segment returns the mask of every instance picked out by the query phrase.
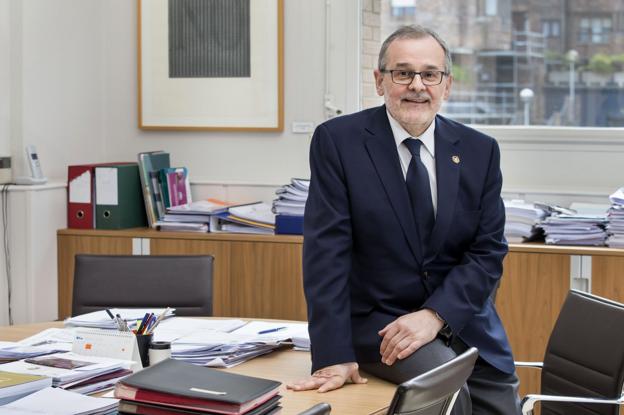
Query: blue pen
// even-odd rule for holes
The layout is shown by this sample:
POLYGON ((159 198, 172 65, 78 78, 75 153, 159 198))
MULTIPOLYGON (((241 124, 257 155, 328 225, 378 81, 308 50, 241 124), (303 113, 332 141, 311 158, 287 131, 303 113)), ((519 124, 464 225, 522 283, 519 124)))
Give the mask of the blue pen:
POLYGON ((286 327, 278 327, 276 328, 269 329, 263 330, 258 332, 259 335, 264 334, 276 332, 288 328, 286 327))

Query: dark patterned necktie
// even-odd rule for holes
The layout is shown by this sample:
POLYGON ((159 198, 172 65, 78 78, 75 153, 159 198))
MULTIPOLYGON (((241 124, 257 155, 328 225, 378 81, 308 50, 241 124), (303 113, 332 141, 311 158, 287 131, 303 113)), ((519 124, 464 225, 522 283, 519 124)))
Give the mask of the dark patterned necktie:
POLYGON ((406 179, 406 183, 415 219, 419 231, 422 247, 426 248, 429 242, 430 236, 435 220, 428 172, 421 159, 420 154, 421 140, 409 138, 403 141, 409 150, 412 156, 407 172, 406 179))

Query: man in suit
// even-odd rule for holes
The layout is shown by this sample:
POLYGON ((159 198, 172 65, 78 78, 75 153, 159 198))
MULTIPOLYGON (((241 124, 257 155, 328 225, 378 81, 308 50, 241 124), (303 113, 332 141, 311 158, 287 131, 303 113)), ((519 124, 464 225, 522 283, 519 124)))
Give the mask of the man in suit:
POLYGON ((310 153, 312 179, 305 213, 303 266, 312 354, 312 376, 289 385, 294 390, 317 389, 322 392, 341 387, 345 382, 364 383, 358 368, 398 384, 441 364, 473 345, 480 353, 474 371, 460 395, 453 414, 519 414, 516 377, 510 348, 491 296, 502 274, 502 261, 508 249, 503 234, 505 218, 501 195, 500 153, 495 139, 436 114, 452 88, 450 53, 445 43, 435 32, 417 25, 399 28, 382 45, 375 74, 377 93, 384 97, 385 105, 325 122, 315 130, 310 153))

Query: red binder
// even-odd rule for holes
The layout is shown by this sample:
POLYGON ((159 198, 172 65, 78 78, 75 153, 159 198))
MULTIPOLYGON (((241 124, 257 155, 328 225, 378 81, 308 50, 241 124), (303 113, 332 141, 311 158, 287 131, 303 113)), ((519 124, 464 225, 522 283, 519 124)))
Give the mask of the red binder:
POLYGON ((68 175, 67 224, 69 228, 88 229, 95 229, 95 167, 125 164, 132 164, 132 162, 114 162, 112 163, 104 163, 77 165, 72 165, 68 166, 68 175))

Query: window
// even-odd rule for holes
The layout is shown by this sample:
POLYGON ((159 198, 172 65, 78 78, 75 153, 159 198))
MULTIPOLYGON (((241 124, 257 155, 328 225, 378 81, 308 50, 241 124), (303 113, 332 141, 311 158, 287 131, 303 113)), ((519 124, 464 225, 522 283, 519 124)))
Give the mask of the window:
MULTIPOLYGON (((508 126, 515 125, 593 127, 624 127, 624 47, 613 39, 614 25, 621 26, 615 0, 600 2, 577 2, 575 8, 553 8, 550 2, 527 2, 523 0, 476 0, 476 8, 469 2, 438 2, 415 0, 376 0, 381 2, 380 10, 391 11, 380 15, 380 42, 400 26, 413 23, 437 29, 449 45, 452 54, 454 83, 451 95, 441 110, 443 114, 460 122, 479 125, 508 126), (520 91, 529 88, 534 94, 523 93, 524 101, 520 96, 520 91)), ((373 81, 362 78, 362 107, 370 107, 380 102, 375 93, 373 81)), ((362 52, 362 62, 373 62, 377 59, 369 49, 362 52)))
POLYGON ((544 38, 556 38, 560 37, 560 20, 542 20, 542 30, 544 38))
POLYGON ((580 18, 580 28, 578 34, 578 39, 579 43, 607 44, 610 40, 610 36, 612 28, 612 23, 611 18, 580 18))
POLYGON ((498 7, 498 0, 478 0, 476 4, 477 4, 477 15, 482 17, 485 16, 496 16, 498 7))
POLYGON ((394 18, 399 18, 407 16, 414 16, 416 9, 415 4, 415 0, 391 0, 391 13, 394 18))

